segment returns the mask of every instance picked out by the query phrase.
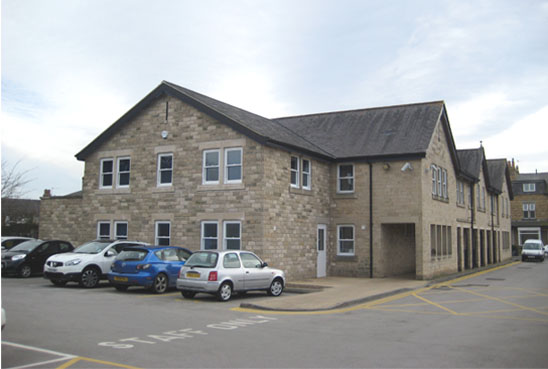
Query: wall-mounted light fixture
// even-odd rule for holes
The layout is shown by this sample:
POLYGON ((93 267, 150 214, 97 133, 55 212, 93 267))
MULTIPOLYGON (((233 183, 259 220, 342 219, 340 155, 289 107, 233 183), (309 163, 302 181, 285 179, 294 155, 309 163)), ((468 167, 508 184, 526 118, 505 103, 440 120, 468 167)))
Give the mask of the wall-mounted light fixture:
POLYGON ((390 168, 390 164, 388 163, 384 163, 383 168, 385 170, 389 170, 390 168))
POLYGON ((407 162, 402 166, 401 171, 403 172, 408 171, 412 171, 413 169, 412 164, 409 162, 407 162))

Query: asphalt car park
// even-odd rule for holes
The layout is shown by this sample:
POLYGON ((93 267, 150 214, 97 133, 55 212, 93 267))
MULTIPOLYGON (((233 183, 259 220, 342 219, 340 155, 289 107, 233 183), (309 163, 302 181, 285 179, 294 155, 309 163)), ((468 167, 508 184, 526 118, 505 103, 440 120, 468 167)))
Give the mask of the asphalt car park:
POLYGON ((218 302, 214 296, 201 294, 190 300, 183 298, 176 289, 159 296, 138 288, 121 293, 103 282, 99 288, 87 289, 76 286, 58 288, 41 278, 17 279, 2 279, 2 302, 9 318, 2 335, 2 366, 6 368, 35 364, 45 368, 123 367, 143 368, 190 367, 525 367, 544 367, 548 359, 548 353, 545 349, 548 329, 548 263, 517 263, 500 269, 485 272, 337 310, 316 312, 270 312, 239 309, 240 303, 267 298, 264 292, 251 292, 242 297, 237 295, 227 302, 218 302))

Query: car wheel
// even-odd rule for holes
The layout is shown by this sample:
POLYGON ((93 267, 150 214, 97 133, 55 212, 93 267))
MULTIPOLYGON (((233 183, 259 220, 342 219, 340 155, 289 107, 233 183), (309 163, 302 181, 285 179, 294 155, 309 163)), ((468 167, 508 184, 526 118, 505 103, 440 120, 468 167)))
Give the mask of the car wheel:
POLYGON ((80 285, 86 288, 92 288, 96 287, 99 282, 99 274, 95 268, 86 268, 82 273, 80 281, 80 285))
POLYGON ((59 287, 65 286, 66 282, 67 283, 66 281, 52 280, 50 281, 56 286, 61 286, 59 287))
POLYGON ((27 278, 31 276, 32 272, 31 266, 26 264, 23 264, 19 269, 18 273, 19 277, 23 278, 27 278))
POLYGON ((224 302, 229 301, 232 295, 232 287, 230 283, 226 282, 224 282, 220 287, 218 291, 217 292, 217 297, 219 301, 222 301, 224 302))
POLYGON ((268 295, 273 296, 279 296, 282 294, 284 286, 282 280, 278 278, 277 278, 272 281, 272 282, 269 289, 267 291, 268 295))
POLYGON ((194 297, 196 293, 197 292, 184 290, 180 292, 184 298, 190 299, 194 297))
POLYGON ((152 292, 157 293, 155 294, 160 294, 164 293, 167 289, 168 283, 168 279, 166 275, 162 273, 159 273, 155 278, 153 282, 152 288, 152 292))
POLYGON ((127 285, 120 285, 118 284, 113 286, 117 289, 115 290, 122 291, 127 291, 128 287, 127 285))

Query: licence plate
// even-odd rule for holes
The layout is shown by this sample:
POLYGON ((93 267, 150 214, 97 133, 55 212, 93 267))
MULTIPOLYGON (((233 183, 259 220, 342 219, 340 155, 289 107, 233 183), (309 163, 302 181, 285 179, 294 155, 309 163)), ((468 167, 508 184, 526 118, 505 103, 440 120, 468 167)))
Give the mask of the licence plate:
POLYGON ((128 278, 126 277, 121 277, 115 276, 114 279, 116 281, 127 282, 128 280, 128 278))
POLYGON ((534 258, 537 256, 528 255, 528 258, 534 258))
POLYGON ((198 278, 200 277, 200 273, 196 272, 187 272, 186 275, 187 278, 198 278))
POLYGON ((55 272, 58 270, 55 268, 48 267, 47 266, 46 271, 51 272, 55 272))

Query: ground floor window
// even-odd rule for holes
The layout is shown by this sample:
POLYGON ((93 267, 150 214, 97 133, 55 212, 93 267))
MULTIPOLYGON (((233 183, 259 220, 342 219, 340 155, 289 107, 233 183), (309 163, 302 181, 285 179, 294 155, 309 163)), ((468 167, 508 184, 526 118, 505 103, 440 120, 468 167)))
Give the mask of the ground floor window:
POLYGON ((224 240, 223 245, 224 243, 224 249, 231 250, 237 250, 241 249, 241 223, 238 221, 224 221, 224 232, 223 236, 224 240))
POLYGON ((541 235, 540 228, 518 228, 518 233, 519 245, 523 245, 524 242, 529 239, 541 239, 541 235))
POLYGON ((338 255, 354 255, 354 245, 355 241, 354 234, 354 225, 337 225, 338 241, 338 255))
POLYGON ((211 250, 218 249, 218 222, 214 221, 203 221, 201 228, 201 250, 211 250))
POLYGON ((502 248, 505 249, 509 249, 510 247, 510 233, 508 232, 502 232, 502 248))
POLYGON ((432 258, 452 255, 452 227, 443 225, 436 225, 432 224, 430 231, 431 235, 430 239, 431 243, 431 256, 432 258))
POLYGON ((128 222, 118 221, 116 222, 115 223, 115 231, 116 239, 123 240, 127 240, 128 238, 128 222))
POLYGON ((155 240, 155 244, 165 246, 170 245, 170 230, 171 226, 170 222, 164 221, 157 221, 156 223, 155 240))
POLYGON ((97 238, 100 239, 105 239, 107 240, 111 238, 110 233, 110 222, 100 221, 99 221, 97 225, 97 238))

